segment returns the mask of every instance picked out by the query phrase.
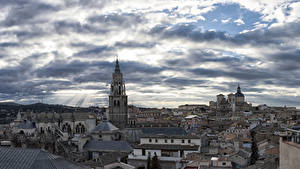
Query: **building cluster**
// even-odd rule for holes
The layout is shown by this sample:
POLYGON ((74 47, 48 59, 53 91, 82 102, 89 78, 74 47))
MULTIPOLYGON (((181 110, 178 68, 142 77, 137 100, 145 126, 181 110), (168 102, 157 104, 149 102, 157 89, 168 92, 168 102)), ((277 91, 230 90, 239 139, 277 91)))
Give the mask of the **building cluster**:
POLYGON ((245 97, 241 90, 240 86, 238 84, 237 90, 235 94, 231 93, 227 95, 227 100, 223 94, 221 94, 217 95, 217 101, 210 101, 209 104, 210 109, 219 113, 229 113, 227 112, 237 113, 247 111, 251 111, 252 107, 252 104, 245 101, 245 97))
POLYGON ((290 169, 300 167, 300 111, 294 107, 272 107, 265 105, 253 106, 245 101, 245 97, 239 85, 235 94, 228 94, 227 98, 221 94, 217 95, 216 101, 210 101, 208 105, 201 104, 181 105, 176 108, 141 108, 128 104, 125 85, 118 60, 117 60, 111 82, 108 108, 94 108, 98 111, 84 111, 77 109, 56 111, 50 110, 39 112, 33 110, 19 111, 13 122, 0 125, 0 138, 1 142, 0 155, 0 166, 10 166, 10 168, 41 168, 45 165, 58 166, 62 168, 95 168, 114 169, 118 168, 131 169, 228 169, 243 168, 247 169, 262 168, 271 169, 278 168, 290 169), (28 165, 21 167, 11 161, 18 161, 19 155, 32 154, 30 157, 19 159, 21 164, 28 165))

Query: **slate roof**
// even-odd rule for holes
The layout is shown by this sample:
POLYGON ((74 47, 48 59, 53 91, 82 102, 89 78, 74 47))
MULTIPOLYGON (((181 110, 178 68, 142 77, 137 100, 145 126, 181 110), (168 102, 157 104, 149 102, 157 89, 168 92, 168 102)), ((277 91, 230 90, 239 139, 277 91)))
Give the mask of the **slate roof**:
POLYGON ((60 113, 47 112, 37 113, 37 119, 42 122, 58 121, 58 119, 62 118, 64 120, 72 120, 74 115, 74 119, 77 120, 82 120, 89 119, 91 115, 92 117, 96 116, 92 113, 84 112, 75 112, 73 113, 67 112, 59 114, 60 113))
POLYGON ((242 157, 245 158, 249 158, 251 155, 251 153, 246 151, 246 150, 241 149, 237 154, 242 157))
POLYGON ((118 128, 108 121, 106 120, 104 121, 103 121, 92 130, 92 132, 103 131, 114 131, 119 130, 118 128))
POLYGON ((166 135, 187 135, 187 133, 183 128, 179 127, 156 127, 150 128, 151 127, 147 128, 141 128, 141 130, 144 136, 145 135, 159 135, 157 134, 166 135))
POLYGON ((34 123, 27 121, 26 122, 24 121, 17 126, 19 129, 32 129, 36 128, 36 127, 35 123, 34 123))
POLYGON ((39 149, 34 149, 12 148, 0 148, 0 168, 3 169, 82 169, 85 167, 78 166, 59 157, 39 149))
POLYGON ((94 140, 90 140, 85 144, 84 149, 85 149, 89 151, 109 152, 131 152, 133 150, 131 146, 130 146, 128 142, 124 141, 102 141, 94 140))

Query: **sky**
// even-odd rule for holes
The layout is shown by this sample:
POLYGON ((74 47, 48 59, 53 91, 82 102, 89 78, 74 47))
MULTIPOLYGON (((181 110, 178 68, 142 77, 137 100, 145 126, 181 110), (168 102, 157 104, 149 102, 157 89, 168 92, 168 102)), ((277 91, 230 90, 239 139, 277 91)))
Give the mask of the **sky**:
POLYGON ((0 102, 11 101, 24 104, 29 104, 38 102, 76 106, 108 106, 109 89, 116 56, 118 56, 125 83, 129 104, 146 107, 176 107, 183 104, 207 104, 211 100, 216 100, 216 95, 221 93, 225 95, 236 92, 236 88, 239 83, 247 101, 254 105, 265 104, 272 106, 293 106, 300 107, 300 1, 284 0, 128 0, 0 0, 0 102))

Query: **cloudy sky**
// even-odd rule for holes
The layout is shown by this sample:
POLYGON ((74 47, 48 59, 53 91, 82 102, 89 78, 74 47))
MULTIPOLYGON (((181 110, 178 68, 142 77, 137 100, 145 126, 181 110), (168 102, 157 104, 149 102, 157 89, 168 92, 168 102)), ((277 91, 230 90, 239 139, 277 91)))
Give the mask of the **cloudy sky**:
POLYGON ((150 107, 176 107, 181 104, 208 104, 208 100, 215 100, 218 93, 228 94, 235 91, 239 82, 247 100, 255 105, 263 103, 276 106, 300 106, 300 4, 299 0, 173 0, 42 0, 0 0, 0 101, 13 101, 25 104, 39 102, 80 106, 107 106, 108 95, 114 64, 115 56, 119 55, 120 65, 125 79, 129 104, 150 107))

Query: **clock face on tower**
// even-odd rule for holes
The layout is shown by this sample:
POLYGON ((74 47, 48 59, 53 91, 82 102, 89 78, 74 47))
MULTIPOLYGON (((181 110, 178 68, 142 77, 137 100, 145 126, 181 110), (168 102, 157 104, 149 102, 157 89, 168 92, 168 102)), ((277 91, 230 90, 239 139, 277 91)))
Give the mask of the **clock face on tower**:
POLYGON ((125 128, 126 125, 128 120, 128 112, 127 97, 126 93, 125 84, 123 80, 123 76, 121 72, 118 59, 116 61, 114 73, 113 72, 112 79, 110 92, 109 99, 109 120, 116 126, 120 128, 125 128))

